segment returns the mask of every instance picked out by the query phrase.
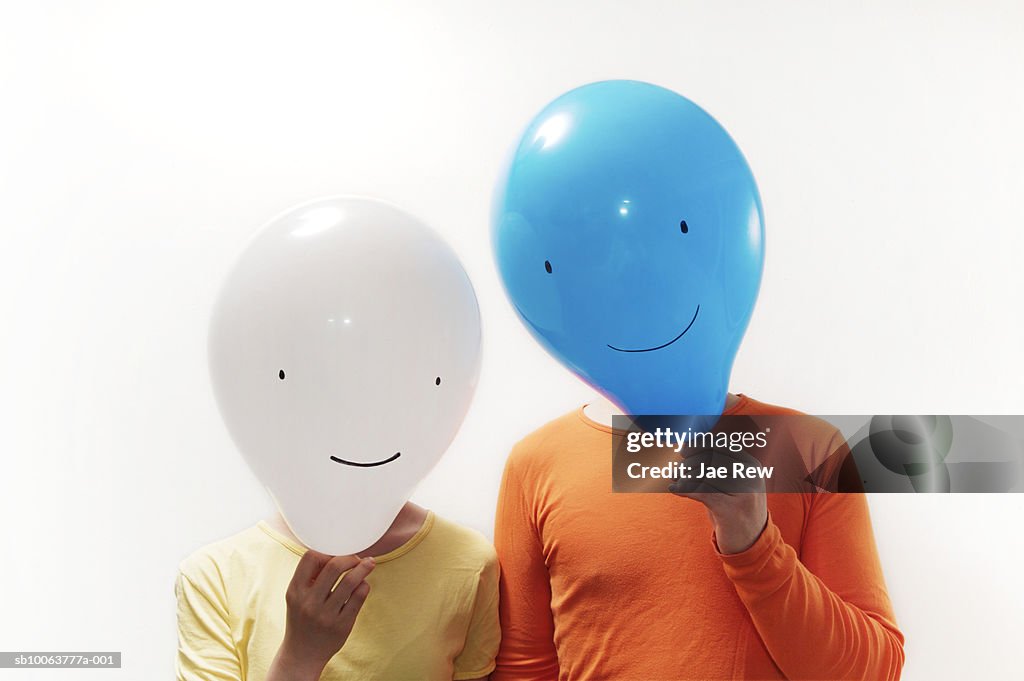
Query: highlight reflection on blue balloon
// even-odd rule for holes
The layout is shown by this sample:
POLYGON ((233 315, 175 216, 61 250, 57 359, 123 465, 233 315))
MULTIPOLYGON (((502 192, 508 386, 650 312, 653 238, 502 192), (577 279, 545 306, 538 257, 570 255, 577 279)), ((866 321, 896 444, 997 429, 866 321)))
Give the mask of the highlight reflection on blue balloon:
POLYGON ((740 150, 721 125, 693 102, 667 89, 636 81, 604 81, 577 88, 556 99, 534 118, 520 140, 496 192, 492 230, 497 263, 509 297, 529 329, 554 356, 630 414, 720 414, 724 406, 732 364, 755 303, 763 267, 763 214, 756 183, 740 150))

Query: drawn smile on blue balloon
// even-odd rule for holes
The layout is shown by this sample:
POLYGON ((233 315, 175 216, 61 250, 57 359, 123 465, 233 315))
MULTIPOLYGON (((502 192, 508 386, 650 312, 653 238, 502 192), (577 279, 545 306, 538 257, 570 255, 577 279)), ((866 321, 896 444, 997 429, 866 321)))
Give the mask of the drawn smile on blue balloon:
POLYGON ((330 456, 331 460, 342 464, 357 467, 374 467, 384 465, 397 459, 401 456, 401 452, 397 452, 389 458, 380 461, 364 463, 365 462, 355 462, 342 459, 334 456, 330 456))
POLYGON ((698 303, 693 316, 688 325, 673 339, 661 345, 655 347, 638 349, 625 349, 616 347, 609 344, 607 346, 611 349, 616 351, 629 353, 650 352, 662 349, 671 345, 680 339, 688 332, 695 322, 699 313, 700 306, 698 303))

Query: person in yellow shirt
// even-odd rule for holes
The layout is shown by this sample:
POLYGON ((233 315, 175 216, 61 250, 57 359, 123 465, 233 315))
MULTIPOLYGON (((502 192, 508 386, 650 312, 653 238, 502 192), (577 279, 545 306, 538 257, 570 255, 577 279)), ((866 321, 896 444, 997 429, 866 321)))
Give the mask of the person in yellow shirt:
POLYGON ((437 516, 433 512, 407 502, 384 537, 357 555, 332 557, 306 548, 296 539, 280 516, 265 520, 233 536, 200 549, 181 562, 176 583, 178 631, 177 677, 179 681, 330 681, 365 679, 393 681, 484 679, 493 670, 500 637, 498 618, 498 565, 493 547, 479 534, 437 516))
POLYGON ((235 445, 274 500, 280 515, 201 549, 181 562, 177 583, 178 681, 444 681, 482 679, 493 670, 499 642, 497 556, 485 538, 408 502, 413 490, 448 448, 469 408, 479 371, 481 343, 479 308, 471 283, 455 252, 426 223, 390 204, 364 197, 336 196, 301 204, 277 216, 257 232, 230 269, 212 310, 208 340, 210 375, 218 407, 235 445))

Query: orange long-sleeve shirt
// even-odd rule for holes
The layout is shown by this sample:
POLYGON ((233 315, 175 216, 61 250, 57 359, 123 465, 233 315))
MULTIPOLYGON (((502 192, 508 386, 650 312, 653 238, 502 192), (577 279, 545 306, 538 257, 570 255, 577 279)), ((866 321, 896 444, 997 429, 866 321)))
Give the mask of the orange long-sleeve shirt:
MULTIPOLYGON (((611 429, 587 418, 581 409, 549 423, 517 444, 506 463, 497 509, 495 543, 501 567, 500 605, 502 640, 493 681, 571 679, 656 680, 681 679, 898 679, 903 663, 903 637, 896 626, 875 547, 866 498, 852 494, 768 494, 769 524, 755 543, 741 554, 723 555, 717 551, 708 514, 700 503, 668 494, 618 494, 611 492, 611 429)), ((795 443, 808 461, 820 460, 835 448, 835 429, 811 429, 795 443)), ((743 396, 727 413, 755 415, 797 413, 743 396)))

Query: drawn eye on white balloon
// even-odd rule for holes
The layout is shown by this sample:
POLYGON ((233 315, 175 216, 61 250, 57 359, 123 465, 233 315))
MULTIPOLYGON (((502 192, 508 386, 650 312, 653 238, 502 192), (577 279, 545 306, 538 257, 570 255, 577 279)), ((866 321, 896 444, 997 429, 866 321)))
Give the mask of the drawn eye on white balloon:
MULTIPOLYGON (((401 452, 399 451, 386 458, 378 461, 370 462, 357 462, 344 459, 331 455, 329 458, 334 462, 354 467, 367 468, 381 466, 392 462, 400 458, 401 452)), ((284 381, 286 378, 286 372, 281 368, 278 373, 279 380, 284 381)), ((434 385, 439 388, 442 384, 442 380, 440 376, 435 376, 434 385)))

